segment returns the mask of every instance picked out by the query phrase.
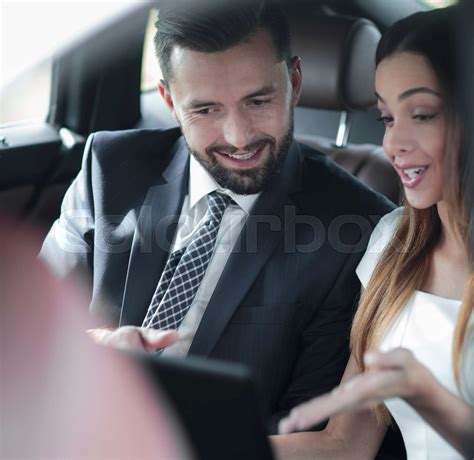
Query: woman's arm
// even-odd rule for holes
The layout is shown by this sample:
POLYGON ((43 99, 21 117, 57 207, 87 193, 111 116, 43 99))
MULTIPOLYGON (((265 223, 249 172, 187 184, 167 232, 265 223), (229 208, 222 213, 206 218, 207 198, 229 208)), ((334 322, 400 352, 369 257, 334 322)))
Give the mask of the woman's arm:
POLYGON ((280 426, 286 432, 306 428, 334 414, 339 414, 367 409, 390 397, 400 397, 413 407, 425 421, 465 457, 470 458, 474 457, 474 408, 453 394, 439 383, 427 368, 417 361, 409 350, 398 348, 386 353, 376 352, 368 353, 365 358, 366 372, 355 376, 347 382, 343 382, 340 387, 331 393, 315 399, 296 408, 280 426))
MULTIPOLYGON (((387 426, 377 422, 370 409, 366 409, 355 413, 348 413, 332 416, 325 430, 318 432, 308 432, 287 434, 270 437, 277 458, 281 460, 288 459, 331 459, 374 458, 386 433, 387 426)), ((352 355, 341 381, 342 386, 358 375, 361 371, 352 355)), ((303 417, 307 428, 313 425, 304 412, 303 417)), ((298 416, 298 408, 290 417, 298 416)), ((286 432, 284 424, 279 427, 286 432)), ((310 416, 315 415, 310 412, 310 416)))
MULTIPOLYGON (((423 366, 417 362, 423 369, 424 375, 421 375, 418 381, 418 387, 414 392, 413 396, 404 398, 432 428, 436 431, 449 443, 465 457, 470 459, 474 458, 474 407, 470 405, 452 393, 435 379, 435 377, 423 366)), ((416 361, 411 353, 411 359, 416 361)))

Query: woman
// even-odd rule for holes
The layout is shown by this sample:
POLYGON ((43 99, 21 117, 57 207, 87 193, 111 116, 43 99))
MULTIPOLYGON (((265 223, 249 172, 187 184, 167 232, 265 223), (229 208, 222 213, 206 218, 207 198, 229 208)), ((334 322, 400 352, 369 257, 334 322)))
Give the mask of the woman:
POLYGON ((384 150, 402 180, 406 204, 383 218, 372 235, 368 250, 356 271, 364 288, 351 333, 352 354, 340 386, 331 393, 299 406, 280 425, 280 433, 306 429, 331 416, 325 431, 292 434, 273 438, 273 442, 281 458, 374 458, 392 417, 397 421, 403 436, 409 459, 474 457, 474 324, 473 317, 474 293, 473 272, 469 268, 466 246, 467 217, 465 212, 464 181, 461 166, 463 151, 462 121, 453 54, 455 8, 414 14, 394 24, 382 38, 376 53, 376 89, 381 119, 385 125, 384 150))

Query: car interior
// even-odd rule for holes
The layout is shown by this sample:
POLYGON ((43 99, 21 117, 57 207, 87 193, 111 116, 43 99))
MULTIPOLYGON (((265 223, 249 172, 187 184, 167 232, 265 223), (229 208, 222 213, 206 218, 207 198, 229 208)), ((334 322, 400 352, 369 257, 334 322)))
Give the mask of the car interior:
MULTIPOLYGON (((53 58, 49 110, 46 119, 33 122, 0 124, 0 208, 2 212, 34 223, 45 234, 59 214, 64 193, 80 169, 83 149, 88 135, 98 130, 149 129, 165 129, 176 125, 156 89, 142 90, 142 72, 147 40, 151 38, 147 26, 155 21, 160 1, 147 3, 137 2, 137 7, 125 16, 62 50, 53 58)), ((363 182, 396 203, 401 203, 399 180, 382 149, 383 125, 377 119, 374 90, 374 53, 382 31, 396 19, 428 7, 426 2, 411 0, 289 0, 283 2, 290 20, 293 54, 302 58, 303 84, 301 99, 295 111, 295 139, 326 154, 363 182)), ((395 428, 388 436, 385 458, 404 458, 404 448, 395 428)))
MULTIPOLYGON (((143 52, 147 25, 153 22, 160 2, 145 4, 101 30, 94 33, 55 56, 52 65, 51 92, 48 115, 45 121, 0 124, 2 167, 0 171, 0 205, 3 212, 24 218, 39 225, 45 233, 59 213, 62 198, 68 186, 79 170, 84 145, 88 135, 94 131, 142 128, 167 128, 176 125, 156 89, 141 91, 143 52)), ((291 25, 293 53, 302 58, 304 80, 301 100, 295 112, 295 138, 325 153, 372 188, 383 193, 395 202, 399 202, 399 182, 381 149, 383 126, 376 120, 375 99, 373 92, 373 54, 383 27, 400 16, 400 11, 387 11, 375 2, 324 0, 285 2, 291 25)), ((406 14, 422 6, 407 2, 406 14)))

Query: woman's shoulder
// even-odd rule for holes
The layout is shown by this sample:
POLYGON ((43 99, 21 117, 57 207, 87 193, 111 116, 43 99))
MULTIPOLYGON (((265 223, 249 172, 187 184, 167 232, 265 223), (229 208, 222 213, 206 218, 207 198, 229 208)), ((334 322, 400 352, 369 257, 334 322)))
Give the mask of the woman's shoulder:
POLYGON ((472 405, 474 405, 474 381, 471 376, 474 375, 474 316, 471 315, 466 331, 463 350, 463 354, 461 362, 463 368, 461 374, 461 392, 465 400, 472 405))
POLYGON ((407 211, 405 207, 399 207, 382 217, 374 229, 370 238, 367 248, 367 252, 381 253, 389 243, 396 231, 403 216, 407 211))
POLYGON ((368 244, 367 249, 363 257, 356 270, 356 272, 363 286, 366 287, 374 269, 386 247, 392 239, 396 231, 403 216, 408 211, 403 207, 399 207, 382 217, 373 231, 368 244))

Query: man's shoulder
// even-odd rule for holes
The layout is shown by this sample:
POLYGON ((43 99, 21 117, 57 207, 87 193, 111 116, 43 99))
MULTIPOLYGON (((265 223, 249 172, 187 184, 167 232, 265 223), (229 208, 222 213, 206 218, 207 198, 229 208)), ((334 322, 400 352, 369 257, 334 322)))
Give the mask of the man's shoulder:
POLYGON ((299 144, 302 155, 302 191, 324 206, 329 207, 338 212, 361 214, 375 214, 382 215, 393 210, 394 204, 385 196, 375 191, 344 169, 327 155, 305 145, 299 144))
POLYGON ((173 145, 181 135, 180 128, 164 129, 135 129, 115 131, 101 131, 94 133, 91 137, 91 145, 92 155, 106 161, 109 160, 117 161, 124 157, 145 157, 148 155, 156 156, 157 153, 162 153, 170 150, 173 145))
POLYGON ((117 144, 128 143, 132 141, 139 142, 145 142, 157 140, 167 140, 165 139, 176 140, 181 134, 180 128, 175 127, 174 128, 164 129, 132 129, 108 131, 99 131, 94 133, 94 141, 102 145, 106 146, 110 144, 117 144))
POLYGON ((150 186, 159 183, 163 174, 176 157, 179 161, 177 167, 181 165, 184 171, 185 163, 181 159, 184 155, 178 158, 176 154, 182 144, 180 140, 181 134, 179 129, 165 130, 149 130, 104 131, 95 133, 89 139, 84 159, 83 170, 90 179, 95 199, 101 202, 101 206, 109 212, 123 213, 125 207, 135 205, 142 202, 150 186))

